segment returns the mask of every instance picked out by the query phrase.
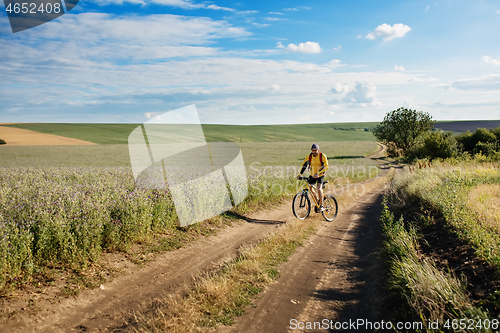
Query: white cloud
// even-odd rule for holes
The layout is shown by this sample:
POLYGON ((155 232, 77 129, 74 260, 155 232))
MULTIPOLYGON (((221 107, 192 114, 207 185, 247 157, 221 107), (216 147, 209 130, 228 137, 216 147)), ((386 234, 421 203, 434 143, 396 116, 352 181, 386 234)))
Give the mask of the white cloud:
POLYGON ((346 84, 336 83, 332 89, 331 87, 331 91, 333 94, 337 94, 345 96, 349 91, 349 86, 350 85, 346 84))
POLYGON ((403 107, 411 109, 421 109, 421 107, 417 104, 414 101, 412 97, 407 96, 406 95, 405 100, 403 104, 403 107))
POLYGON ((285 19, 277 17, 266 17, 264 18, 266 21, 270 21, 272 22, 285 20, 285 19))
POLYGON ((331 94, 338 96, 333 100, 329 102, 332 104, 345 104, 349 106, 354 106, 354 105, 363 107, 374 106, 381 106, 380 102, 376 96, 376 87, 374 84, 367 82, 356 82, 353 88, 347 84, 343 84, 337 83, 331 90, 331 94))
POLYGON ((367 35, 366 38, 372 40, 379 38, 383 38, 384 41, 389 41, 396 38, 400 38, 406 35, 411 29, 409 26, 399 23, 392 26, 388 24, 384 23, 385 24, 380 25, 372 32, 367 35))
MULTIPOLYGON (((56 58, 66 59, 74 65, 78 60, 100 59, 100 61, 126 59, 139 63, 153 59, 163 59, 177 57, 200 56, 214 55, 217 50, 208 45, 221 38, 236 38, 247 37, 251 34, 243 28, 235 27, 224 21, 217 21, 201 17, 187 17, 167 14, 161 15, 137 16, 119 16, 101 13, 83 13, 76 15, 66 15, 55 21, 39 27, 40 34, 31 34, 25 40, 9 41, 10 47, 27 49, 23 53, 27 57, 33 54, 38 62, 42 59, 48 60, 56 58), (80 36, 73 39, 69 36, 80 36), (30 45, 38 45, 36 48, 30 45)), ((19 61, 12 57, 13 61, 19 61)))
POLYGON ((326 67, 334 69, 332 68, 335 68, 342 67, 341 60, 339 59, 333 59, 325 64, 326 67))
POLYGON ((395 65, 394 68, 394 70, 399 71, 405 71, 405 68, 403 66, 395 65))
POLYGON ((434 82, 438 82, 439 80, 438 78, 432 77, 414 77, 409 79, 409 82, 424 83, 434 82))
POLYGON ((102 6, 114 4, 115 5, 122 5, 125 3, 136 4, 144 6, 151 5, 151 4, 167 6, 175 7, 185 9, 205 9, 218 10, 229 11, 233 12, 236 10, 231 8, 218 6, 214 4, 203 3, 199 4, 193 2, 189 0, 92 0, 97 4, 102 6))
POLYGON ((294 12, 304 10, 310 10, 311 8, 312 7, 302 6, 297 6, 299 7, 295 7, 283 8, 284 11, 292 11, 294 12))
POLYGON ((486 63, 490 65, 496 66, 500 66, 500 57, 496 59, 493 58, 489 56, 483 56, 481 59, 486 63))
POLYGON ((446 85, 442 86, 449 89, 456 89, 464 91, 481 91, 485 92, 488 91, 492 92, 496 92, 500 91, 500 74, 493 74, 475 78, 470 78, 457 80, 453 81, 446 85))
POLYGON ((291 43, 286 46, 283 45, 281 41, 277 43, 277 48, 285 49, 292 52, 307 53, 313 54, 316 53, 320 53, 322 50, 319 44, 319 43, 309 41, 307 42, 298 44, 298 45, 291 43))

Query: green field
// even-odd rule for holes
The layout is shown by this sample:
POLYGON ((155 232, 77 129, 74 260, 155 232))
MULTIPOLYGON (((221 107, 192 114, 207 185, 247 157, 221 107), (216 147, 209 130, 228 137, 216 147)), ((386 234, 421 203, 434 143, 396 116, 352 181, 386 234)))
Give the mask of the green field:
MULTIPOLYGON (((322 151, 328 156, 330 164, 345 164, 364 157, 376 149, 375 138, 370 131, 377 123, 346 123, 340 124, 269 125, 261 126, 213 125, 202 125, 207 142, 235 142, 240 146, 247 166, 256 162, 261 166, 276 165, 298 165, 308 153, 312 142, 319 143, 322 151)), ((44 124, 16 124, 11 126, 49 134, 54 134, 94 142, 97 146, 15 146, 3 145, 0 151, 0 167, 130 167, 128 144, 128 136, 139 124, 44 124)))
MULTIPOLYGON (((207 142, 268 142, 333 141, 377 141, 371 132, 377 123, 340 123, 338 124, 312 124, 290 125, 255 125, 250 126, 234 125, 202 125, 207 142)), ((128 136, 139 124, 76 124, 54 123, 26 123, 24 124, 14 124, 9 126, 26 129, 42 133, 52 134, 89 141, 99 144, 128 144, 128 136)))
MULTIPOLYGON (((108 145, 86 146, 5 146, 0 148, 0 167, 130 167, 129 153, 127 144, 110 144, 108 145)), ((307 142, 259 142, 255 143, 244 143, 238 144, 241 148, 245 163, 248 167, 253 163, 258 163, 259 166, 278 165, 299 165, 308 154, 311 144, 307 142)), ((330 165, 351 163, 356 160, 361 160, 376 149, 376 143, 369 141, 339 141, 337 142, 319 142, 321 150, 327 155, 330 165)))
MULTIPOLYGON (((307 124, 289 125, 226 125, 206 124, 202 126, 207 142, 306 142, 319 141, 323 142, 332 141, 377 141, 371 132, 379 122, 355 122, 353 123, 307 124)), ((126 144, 130 133, 141 124, 104 124, 82 123, 22 123, 18 124, 3 125, 21 128, 43 133, 52 134, 93 142, 99 144, 126 144)), ((455 121, 450 122, 438 121, 434 127, 448 131, 459 133, 469 130, 473 132, 479 127, 492 128, 499 126, 500 121, 455 121)))

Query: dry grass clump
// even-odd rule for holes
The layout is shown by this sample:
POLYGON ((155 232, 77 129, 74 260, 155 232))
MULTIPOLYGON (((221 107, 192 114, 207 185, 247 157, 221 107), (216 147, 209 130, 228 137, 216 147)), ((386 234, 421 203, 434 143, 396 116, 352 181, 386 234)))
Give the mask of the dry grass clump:
POLYGON ((411 308, 428 320, 442 320, 450 318, 459 318, 464 316, 465 311, 471 307, 471 302, 468 297, 464 282, 449 274, 437 269, 433 263, 428 260, 419 260, 415 258, 407 258, 401 261, 397 261, 393 267, 393 281, 397 281, 399 288, 403 289, 404 295, 411 308))
POLYGON ((469 192, 468 201, 468 205, 474 212, 478 214, 480 219, 498 232, 500 229, 500 184, 486 184, 477 186, 469 192))

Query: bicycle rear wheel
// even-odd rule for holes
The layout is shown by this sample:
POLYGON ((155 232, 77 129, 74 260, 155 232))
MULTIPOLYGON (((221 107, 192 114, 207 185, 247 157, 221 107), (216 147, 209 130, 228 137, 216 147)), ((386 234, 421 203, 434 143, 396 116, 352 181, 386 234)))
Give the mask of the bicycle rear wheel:
POLYGON ((306 193, 302 192, 298 192, 295 196, 292 202, 292 209, 294 216, 300 219, 304 219, 309 216, 311 208, 310 200, 306 193))
POLYGON ((331 195, 326 195, 324 199, 324 201, 323 205, 324 209, 322 212, 323 217, 329 222, 333 221, 336 217, 338 213, 338 205, 336 199, 331 195))

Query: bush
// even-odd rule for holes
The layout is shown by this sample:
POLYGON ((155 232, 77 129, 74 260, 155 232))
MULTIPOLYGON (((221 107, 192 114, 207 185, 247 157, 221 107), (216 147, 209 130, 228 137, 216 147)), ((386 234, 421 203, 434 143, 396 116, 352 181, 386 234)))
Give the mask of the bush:
POLYGON ((456 139, 459 146, 459 149, 464 152, 472 152, 474 148, 476 143, 473 141, 472 136, 472 132, 468 131, 465 132, 457 136, 456 139))
POLYGON ((0 144, 6 144, 5 140, 1 139, 0 140, 0 144))
POLYGON ((490 130, 483 128, 479 128, 473 133, 472 138, 472 140, 477 143, 481 142, 486 143, 495 143, 497 139, 495 135, 490 130))
POLYGON ((488 156, 493 154, 499 149, 498 138, 500 138, 500 127, 490 131, 490 130, 483 128, 479 128, 473 133, 468 131, 458 136, 456 139, 462 151, 471 154, 482 154, 488 156))
POLYGON ((498 145, 496 143, 492 142, 488 142, 486 143, 482 142, 478 142, 475 147, 473 151, 474 154, 480 154, 484 155, 488 157, 495 155, 498 149, 498 145))
POLYGON ((427 157, 431 159, 440 158, 444 159, 456 156, 458 152, 456 139, 453 137, 452 132, 444 132, 440 131, 438 132, 431 132, 424 140, 424 145, 423 149, 427 157))
POLYGON ((453 136, 452 132, 435 131, 437 132, 429 132, 425 137, 422 144, 418 146, 414 147, 407 152, 407 158, 411 160, 421 158, 419 159, 426 158, 432 160, 438 158, 445 159, 455 157, 458 155, 458 147, 456 139, 453 136))
POLYGON ((496 140, 499 145, 500 145, 500 126, 496 128, 489 131, 492 133, 496 136, 496 140))

